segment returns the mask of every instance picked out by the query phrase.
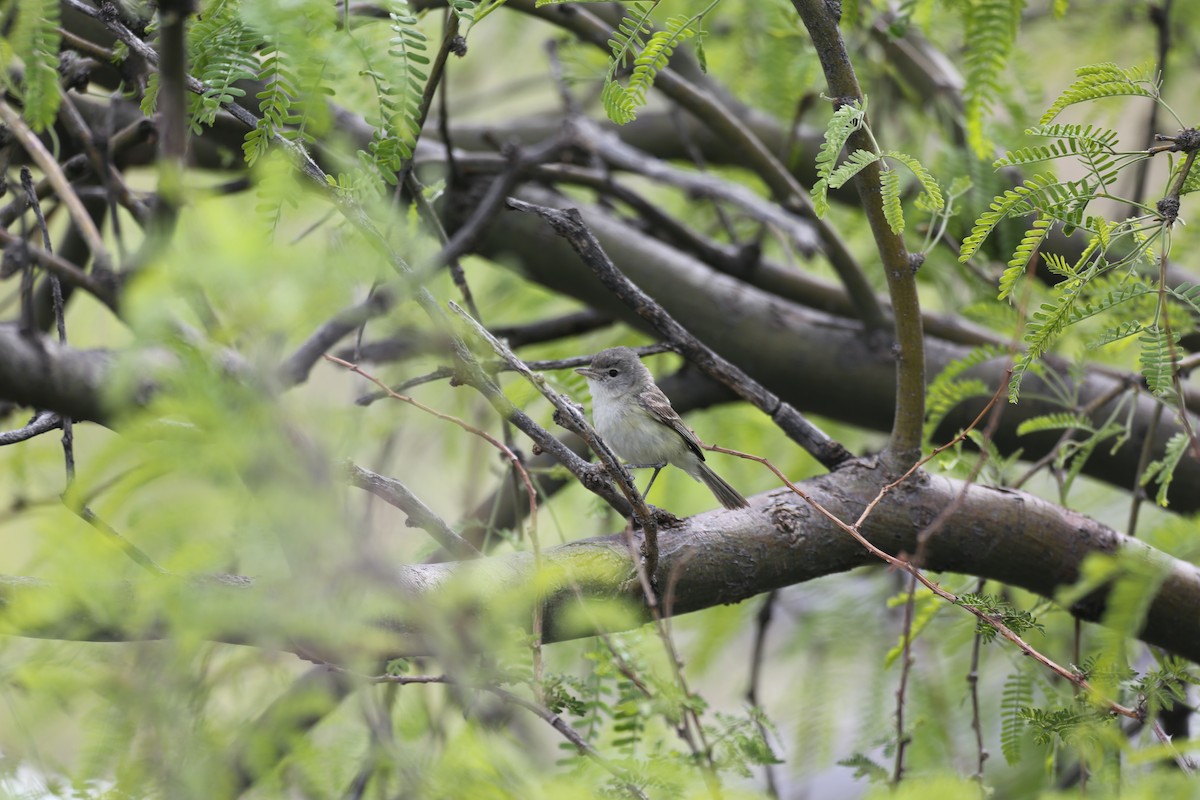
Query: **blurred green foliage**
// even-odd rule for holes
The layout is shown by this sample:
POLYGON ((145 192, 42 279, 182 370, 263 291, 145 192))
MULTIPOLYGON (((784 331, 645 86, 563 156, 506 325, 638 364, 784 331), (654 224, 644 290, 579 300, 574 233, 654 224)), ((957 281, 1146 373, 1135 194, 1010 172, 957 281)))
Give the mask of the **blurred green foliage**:
MULTIPOLYGON (((52 436, 3 451, 0 572, 36 576, 69 590, 4 607, 4 625, 18 631, 68 621, 79 608, 151 640, 115 644, 0 638, 0 796, 96 798, 543 798, 624 796, 632 783, 654 798, 763 797, 768 768, 785 796, 924 798, 1077 796, 1053 790, 1063 773, 1081 762, 1090 772, 1089 797, 1153 798, 1194 794, 1194 782, 1159 768, 1171 755, 1130 736, 1003 643, 977 644, 975 619, 920 595, 914 628, 901 628, 906 589, 894 574, 867 569, 784 590, 775 598, 758 674, 753 661, 763 599, 708 610, 629 632, 536 648, 517 613, 540 586, 512 586, 481 608, 477 574, 444 586, 444 604, 411 608, 390 566, 425 561, 437 548, 396 510, 344 486, 336 464, 348 458, 400 479, 454 526, 470 516, 505 475, 506 464, 488 443, 400 402, 352 403, 375 387, 334 364, 318 363, 308 384, 285 392, 275 369, 320 324, 396 274, 279 152, 261 144, 285 125, 304 126, 296 141, 325 137, 345 194, 387 223, 386 237, 418 270, 392 311, 372 324, 371 335, 438 336, 408 296, 418 282, 442 302, 459 296, 448 274, 423 275, 419 267, 439 246, 410 207, 398 207, 379 173, 410 145, 414 75, 377 69, 401 28, 437 32, 439 14, 355 21, 346 33, 324 3, 226 0, 201 4, 208 23, 236 31, 242 67, 260 63, 254 47, 274 47, 289 77, 267 101, 277 106, 252 139, 254 193, 212 191, 224 174, 195 171, 174 234, 132 278, 123 296, 123 327, 97 319, 95 305, 72 305, 68 323, 76 345, 118 347, 115 431, 77 426, 78 476, 62 502, 61 452, 52 436), (420 620, 436 656, 393 662, 393 677, 448 676, 451 683, 374 683, 379 663, 322 666, 343 648, 384 631, 342 623, 371 616, 420 620), (75 513, 84 506, 173 575, 245 574, 272 588, 253 605, 191 605, 171 582, 156 579, 75 513), (376 148, 365 156, 331 127, 325 96, 378 123, 376 148), (985 769, 978 777, 968 680, 975 646, 985 769), (896 689, 905 637, 916 659, 908 680, 904 731, 895 729, 896 689), (908 737, 905 780, 887 788, 899 737, 908 737), (605 762, 583 755, 548 723, 568 724, 605 762), (145 404, 126 403, 131 390, 151 379, 157 389, 145 404), (231 628, 254 636, 246 643, 217 643, 231 628)), ((1082 61, 1145 55, 1151 40, 1113 4, 1075 3, 1061 22, 1038 16, 1019 32, 1036 60, 992 53, 984 96, 972 106, 970 142, 1013 142, 1040 111, 1042 90, 1082 61)), ((819 66, 789 3, 716 6, 693 41, 703 41, 708 73, 747 103, 783 119, 824 88, 819 66)), ((897 90, 876 133, 944 177, 970 174, 976 184, 950 229, 960 239, 997 189, 997 177, 955 141, 948 99, 916 96, 897 90)), ((452 63, 450 95, 497 92, 526 69, 547 30, 503 9, 471 30, 470 57, 452 63)), ((1088 630, 1082 641, 1096 682, 1125 703, 1148 697, 1157 711, 1195 680, 1192 671, 1129 646, 1126 636, 1088 630)), ((524 280, 513 266, 468 257, 463 265, 483 318, 492 325, 521 323, 577 309, 578 305, 524 280)), ((701 439, 765 456, 797 481, 820 468, 749 407, 727 405, 688 415, 701 439)), ((537 534, 542 547, 621 530, 624 521, 575 484, 540 509, 537 534)), ((920 275, 935 307, 970 308, 1011 334, 1013 317, 990 303, 996 288, 935 250, 920 275)), ((1086 568, 1078 594, 1115 578, 1120 599, 1107 617, 1121 635, 1135 632, 1160 573, 1150 564, 1098 559, 1086 568)), ((883 3, 847 3, 845 31, 864 84, 904 88, 884 50, 891 34, 871 30, 883 3)), ((1075 624, 1066 613, 1018 590, 988 585, 980 593, 1031 622, 1025 635, 1066 662, 1075 624)), ((968 2, 901 4, 902 22, 952 53, 962 48, 968 2)), ((442 381, 407 390, 429 406, 504 436, 478 394, 442 381)), ((712 507, 708 491, 676 470, 656 481, 651 501, 683 517, 712 507)), ((527 359, 568 357, 646 339, 621 327, 522 350, 527 359)), ((1181 558, 1200 557, 1186 522, 1147 511, 1146 538, 1181 558)), ((777 487, 773 475, 753 463, 713 454, 720 473, 747 495, 777 487)), ((566 625, 632 628, 636 611, 617 599, 573 613, 566 625)), ((524 383, 505 374, 499 381, 509 399, 553 431, 552 409, 524 383)), ((442 361, 437 351, 371 369, 387 383, 433 371, 442 361)), ((1124 515, 1110 494, 1083 481, 1070 499, 1102 519, 1124 515)), ((882 436, 823 419, 821 426, 857 454, 878 450, 882 436)), ((720 236, 717 213, 664 193, 652 200, 720 236)), ((528 524, 492 533, 493 553, 529 552, 532 532, 528 524)), ((860 255, 874 252, 862 221, 835 207, 831 215, 860 255)), ((599 87, 604 59, 566 51, 568 74, 599 87)), ((568 370, 548 376, 554 386, 585 402, 583 380, 568 370)), ((212 65, 219 39, 192 41, 193 57, 212 65)), ((665 354, 646 361, 658 376, 681 366, 665 354)), ((194 122, 202 132, 214 105, 195 100, 194 122)), ((959 450, 944 465, 965 474, 973 457, 959 450)), ((699 14, 708 4, 682 1, 670 13, 699 14)), ((791 257, 777 237, 765 237, 771 257, 791 257)), ((46 72, 31 46, 13 56, 46 72)), ((943 575, 957 591, 972 591, 974 581, 943 575)), ((555 103, 548 82, 536 102, 555 103)))

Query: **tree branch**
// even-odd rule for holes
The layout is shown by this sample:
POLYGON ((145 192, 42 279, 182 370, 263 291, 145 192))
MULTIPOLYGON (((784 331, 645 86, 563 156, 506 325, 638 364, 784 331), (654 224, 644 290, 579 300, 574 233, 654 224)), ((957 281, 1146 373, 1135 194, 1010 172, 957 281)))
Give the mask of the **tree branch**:
POLYGON ((842 446, 809 422, 794 408, 766 389, 740 369, 715 353, 669 314, 652 298, 621 273, 603 251, 599 243, 587 228, 577 209, 559 210, 510 198, 509 205, 520 211, 533 212, 545 219, 558 234, 566 239, 605 286, 647 322, 678 352, 711 377, 719 381, 769 416, 788 436, 799 444, 827 469, 834 469, 849 458, 849 453, 842 446))
MULTIPOLYGON (((1050 597, 1077 580, 1083 562, 1090 554, 1109 554, 1153 564, 1163 579, 1138 635, 1141 640, 1200 663, 1200 570, 1084 516, 1028 494, 973 485, 925 474, 920 481, 906 483, 885 497, 862 526, 862 535, 890 554, 915 552, 923 525, 961 494, 963 501, 943 529, 925 545, 928 570, 980 576, 1050 597)), ((295 592, 278 592, 272 585, 229 576, 201 580, 160 578, 153 590, 159 606, 213 610, 226 626, 210 638, 238 644, 276 645, 305 655, 314 617, 329 620, 328 637, 342 645, 337 658, 385 658, 429 653, 421 630, 439 603, 454 603, 463 615, 486 607, 490 626, 503 623, 493 615, 527 626, 535 561, 528 552, 469 561, 405 566, 396 570, 394 589, 371 601, 355 595, 346 609, 330 608, 328 595, 312 595, 320 610, 295 603, 295 592)), ((784 489, 758 497, 750 510, 706 512, 660 532, 659 582, 673 585, 672 614, 680 614, 740 601, 767 591, 874 563, 875 557, 801 498, 784 489)), ((28 578, 0 577, 0 612, 19 607, 29 613, 0 615, 0 630, 7 635, 92 641, 121 641, 168 637, 167 620, 148 618, 132 584, 115 584, 112 596, 79 598, 50 584, 28 578), (56 599, 55 603, 21 604, 25 595, 56 599)), ((579 606, 579 600, 624 598, 649 616, 634 578, 634 565, 622 535, 576 541, 543 552, 544 571, 537 581, 545 604, 545 642, 590 636, 603 628, 579 606)), ((859 462, 799 484, 808 495, 842 520, 856 520, 885 477, 876 466, 859 462)), ((1106 591, 1100 589, 1069 609, 1079 619, 1098 622, 1105 613, 1106 591)))
MULTIPOLYGON (((900 473, 919 458, 925 414, 925 356, 921 316, 915 278, 915 268, 902 237, 893 232, 885 217, 880 188, 881 167, 878 160, 861 171, 854 179, 881 258, 894 310, 895 334, 898 347, 895 416, 886 457, 892 469, 900 473)), ((839 30, 840 5, 817 0, 793 0, 793 4, 809 32, 822 65, 835 106, 846 103, 863 103, 863 96, 839 30)), ((857 130, 847 141, 849 149, 879 152, 865 131, 857 130)))

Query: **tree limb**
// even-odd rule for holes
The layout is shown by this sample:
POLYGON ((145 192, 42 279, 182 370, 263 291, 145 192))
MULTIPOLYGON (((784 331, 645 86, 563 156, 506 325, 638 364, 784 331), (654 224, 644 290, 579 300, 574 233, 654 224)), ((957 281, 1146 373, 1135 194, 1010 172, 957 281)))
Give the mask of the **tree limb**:
MULTIPOLYGON (((325 620, 324 634, 339 647, 327 660, 413 656, 430 652, 423 628, 437 624, 432 611, 468 615, 489 608, 489 625, 528 625, 534 562, 527 552, 463 562, 412 565, 396 569, 393 586, 371 599, 359 592, 334 609, 328 594, 304 593, 320 610, 297 600, 297 592, 245 578, 159 579, 153 589, 158 606, 140 608, 136 585, 117 583, 111 596, 79 598, 62 588, 29 578, 0 577, 0 632, 8 635, 88 641, 118 641, 163 638, 171 634, 167 619, 158 618, 154 608, 189 608, 219 614, 223 627, 209 635, 215 641, 280 647, 306 656, 314 619, 325 620)), ((1077 580, 1084 560, 1094 553, 1136 559, 1158 571, 1162 579, 1138 636, 1144 641, 1200 663, 1200 570, 1086 517, 1029 494, 985 487, 921 473, 885 497, 862 527, 862 533, 877 546, 892 554, 916 552, 920 531, 961 493, 963 500, 942 530, 925 544, 928 570, 979 576, 1051 597, 1077 580)), ((750 510, 708 512, 660 531, 659 581, 673 584, 672 614, 680 614, 740 601, 771 590, 878 562, 859 544, 791 491, 778 490, 754 497, 750 510)), ((545 642, 592 635, 602 628, 578 601, 623 599, 645 615, 630 553, 621 534, 572 542, 543 552, 545 571, 538 582, 545 605, 545 642)), ((886 476, 876 464, 857 463, 799 484, 809 496, 843 520, 855 520, 886 476)), ((1084 621, 1102 620, 1107 592, 1100 589, 1072 606, 1070 612, 1084 621)))

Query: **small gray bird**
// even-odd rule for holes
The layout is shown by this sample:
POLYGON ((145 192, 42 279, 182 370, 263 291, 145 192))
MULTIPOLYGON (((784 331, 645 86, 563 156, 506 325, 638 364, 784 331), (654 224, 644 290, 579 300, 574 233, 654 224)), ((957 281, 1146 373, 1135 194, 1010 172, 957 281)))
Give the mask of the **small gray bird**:
POLYGON ((650 372, 631 348, 615 347, 596 353, 589 367, 574 370, 587 378, 593 401, 592 416, 597 431, 613 450, 633 467, 654 467, 654 472, 646 489, 647 494, 661 468, 669 463, 681 469, 707 486, 719 502, 727 509, 747 507, 747 500, 707 465, 701 443, 672 407, 668 398, 656 385, 650 372))

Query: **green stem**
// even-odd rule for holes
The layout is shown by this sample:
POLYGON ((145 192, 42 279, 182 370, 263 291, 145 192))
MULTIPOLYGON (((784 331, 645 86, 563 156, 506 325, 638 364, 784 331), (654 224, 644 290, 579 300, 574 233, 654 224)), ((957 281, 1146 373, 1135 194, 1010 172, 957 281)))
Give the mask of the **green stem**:
MULTIPOLYGON (((923 330, 913 264, 903 238, 892 231, 886 219, 880 189, 881 166, 876 162, 863 169, 854 179, 883 264, 894 313, 897 354, 897 382, 896 409, 891 436, 884 454, 885 461, 891 469, 902 470, 919 459, 925 410, 925 374, 923 330)), ((793 4, 810 35, 822 65, 828 85, 828 93, 838 103, 863 102, 863 95, 838 27, 838 17, 830 4, 817 0, 793 0, 793 4)), ((866 131, 860 130, 851 135, 847 145, 852 149, 862 149, 876 153, 880 152, 866 131)))

